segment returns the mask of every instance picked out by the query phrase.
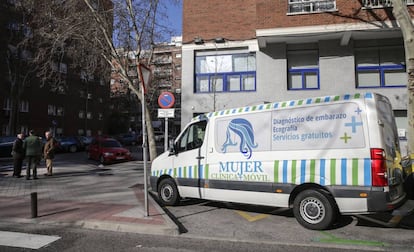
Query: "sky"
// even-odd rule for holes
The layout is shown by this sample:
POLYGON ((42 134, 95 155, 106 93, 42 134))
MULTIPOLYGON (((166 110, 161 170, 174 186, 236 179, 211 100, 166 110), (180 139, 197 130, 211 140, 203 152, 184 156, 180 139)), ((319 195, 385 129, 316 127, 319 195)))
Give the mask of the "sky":
POLYGON ((169 4, 169 7, 167 11, 169 24, 171 27, 175 32, 175 36, 181 36, 182 34, 182 1, 179 1, 179 5, 169 4))

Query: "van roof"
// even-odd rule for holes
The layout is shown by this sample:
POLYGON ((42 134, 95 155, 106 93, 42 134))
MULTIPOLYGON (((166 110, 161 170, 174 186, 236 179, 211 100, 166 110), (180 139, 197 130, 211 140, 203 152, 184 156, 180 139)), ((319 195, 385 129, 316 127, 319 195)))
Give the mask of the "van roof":
POLYGON ((356 99, 373 99, 376 94, 370 92, 365 93, 346 94, 327 96, 307 98, 295 100, 260 104, 251 106, 241 107, 212 112, 208 112, 204 114, 199 115, 193 118, 192 121, 196 121, 214 117, 221 116, 231 115, 249 112, 258 111, 273 110, 282 109, 290 107, 295 107, 304 106, 312 104, 316 104, 331 103, 340 101, 344 101, 356 99))

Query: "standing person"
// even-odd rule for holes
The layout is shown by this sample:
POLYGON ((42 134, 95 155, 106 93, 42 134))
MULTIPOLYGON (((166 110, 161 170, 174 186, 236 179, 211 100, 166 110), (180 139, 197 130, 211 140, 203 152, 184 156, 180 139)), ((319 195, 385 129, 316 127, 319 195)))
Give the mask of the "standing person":
POLYGON ((44 157, 46 162, 47 172, 45 175, 46 176, 52 176, 53 162, 55 151, 56 141, 53 137, 51 132, 50 131, 46 131, 45 133, 46 141, 47 141, 44 147, 43 157, 44 157))
POLYGON ((23 146, 25 150, 25 154, 27 159, 26 178, 28 181, 30 178, 30 170, 33 169, 33 179, 37 179, 37 166, 39 162, 41 157, 42 151, 41 152, 42 144, 40 138, 36 136, 33 130, 32 129, 29 133, 29 137, 26 138, 23 143, 23 146))
POLYGON ((25 155, 25 151, 23 147, 23 143, 24 135, 25 134, 21 133, 17 135, 17 139, 14 142, 12 147, 13 165, 13 177, 18 177, 18 178, 22 177, 21 174, 22 166, 25 155))

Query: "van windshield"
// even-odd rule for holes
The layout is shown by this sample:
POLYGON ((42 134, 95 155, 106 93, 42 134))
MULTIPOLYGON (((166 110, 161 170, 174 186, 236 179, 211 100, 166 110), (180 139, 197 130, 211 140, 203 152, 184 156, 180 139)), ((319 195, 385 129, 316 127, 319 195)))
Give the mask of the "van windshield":
POLYGON ((207 123, 207 121, 200 121, 189 126, 177 141, 177 148, 178 152, 180 152, 198 148, 202 146, 204 139, 205 132, 207 123))

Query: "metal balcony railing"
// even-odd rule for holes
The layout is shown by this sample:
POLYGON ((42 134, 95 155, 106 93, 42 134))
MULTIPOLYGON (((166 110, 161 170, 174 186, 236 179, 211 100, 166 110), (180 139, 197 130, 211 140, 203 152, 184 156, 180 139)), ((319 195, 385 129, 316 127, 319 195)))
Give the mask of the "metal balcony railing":
MULTIPOLYGON (((362 2, 364 7, 369 8, 377 8, 392 7, 392 1, 390 0, 363 0, 362 2)), ((403 1, 407 4, 414 4, 414 0, 405 0, 403 1)))

